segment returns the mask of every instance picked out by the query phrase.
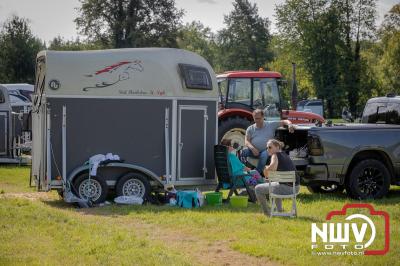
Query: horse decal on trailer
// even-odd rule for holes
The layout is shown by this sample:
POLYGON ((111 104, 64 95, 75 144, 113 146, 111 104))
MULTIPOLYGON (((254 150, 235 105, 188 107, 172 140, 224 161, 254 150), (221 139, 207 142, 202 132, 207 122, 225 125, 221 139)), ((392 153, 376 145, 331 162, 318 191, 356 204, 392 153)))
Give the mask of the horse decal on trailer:
POLYGON ((106 67, 102 69, 98 70, 95 73, 83 75, 86 77, 94 79, 94 86, 83 87, 83 91, 88 91, 89 89, 102 88, 111 86, 121 81, 130 79, 134 72, 137 71, 142 72, 144 69, 140 60, 133 61, 122 61, 106 67))

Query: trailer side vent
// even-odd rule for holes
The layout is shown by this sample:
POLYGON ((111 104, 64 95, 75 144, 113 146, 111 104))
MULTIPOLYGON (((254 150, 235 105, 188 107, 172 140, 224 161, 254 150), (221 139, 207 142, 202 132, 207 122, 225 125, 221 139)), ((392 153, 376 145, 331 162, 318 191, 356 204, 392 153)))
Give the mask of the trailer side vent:
POLYGON ((207 69, 203 67, 187 64, 179 64, 179 67, 184 79, 186 87, 189 89, 193 89, 212 90, 212 86, 211 77, 207 69))

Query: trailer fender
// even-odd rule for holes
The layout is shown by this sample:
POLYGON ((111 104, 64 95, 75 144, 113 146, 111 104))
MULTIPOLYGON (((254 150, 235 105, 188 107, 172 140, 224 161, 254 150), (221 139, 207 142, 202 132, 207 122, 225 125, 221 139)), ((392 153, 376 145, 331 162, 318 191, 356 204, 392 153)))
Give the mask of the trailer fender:
MULTIPOLYGON (((110 163, 108 164, 99 166, 99 168, 106 167, 115 167, 124 168, 136 171, 136 172, 140 172, 144 174, 157 183, 161 186, 164 186, 162 182, 158 176, 153 172, 150 170, 140 166, 132 164, 126 163, 110 163)), ((89 171, 89 165, 83 165, 74 169, 68 176, 67 180, 72 183, 75 177, 79 174, 86 171, 89 171)))

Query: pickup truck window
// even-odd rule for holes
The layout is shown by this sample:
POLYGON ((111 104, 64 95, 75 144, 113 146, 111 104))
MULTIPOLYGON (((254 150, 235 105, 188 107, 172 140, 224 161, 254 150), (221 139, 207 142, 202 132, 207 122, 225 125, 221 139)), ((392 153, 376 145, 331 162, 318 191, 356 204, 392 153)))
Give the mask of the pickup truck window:
POLYGON ((377 113, 377 119, 375 123, 380 123, 384 124, 386 123, 387 107, 385 106, 378 106, 377 113))
POLYGON ((369 103, 365 106, 362 118, 362 123, 386 123, 386 116, 387 110, 386 103, 383 103, 376 102, 372 103, 369 103))
POLYGON ((389 103, 387 107, 387 123, 390 124, 400 124, 400 103, 389 103))

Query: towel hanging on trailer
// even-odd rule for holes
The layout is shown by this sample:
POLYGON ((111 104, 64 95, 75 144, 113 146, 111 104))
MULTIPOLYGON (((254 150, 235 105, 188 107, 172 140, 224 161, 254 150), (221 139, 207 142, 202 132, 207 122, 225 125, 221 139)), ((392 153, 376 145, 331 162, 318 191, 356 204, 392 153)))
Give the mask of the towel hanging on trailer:
POLYGON ((90 157, 88 162, 90 166, 90 176, 96 176, 97 174, 97 169, 100 164, 105 161, 121 161, 119 155, 115 155, 111 153, 107 153, 106 155, 101 154, 97 154, 90 157))

